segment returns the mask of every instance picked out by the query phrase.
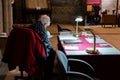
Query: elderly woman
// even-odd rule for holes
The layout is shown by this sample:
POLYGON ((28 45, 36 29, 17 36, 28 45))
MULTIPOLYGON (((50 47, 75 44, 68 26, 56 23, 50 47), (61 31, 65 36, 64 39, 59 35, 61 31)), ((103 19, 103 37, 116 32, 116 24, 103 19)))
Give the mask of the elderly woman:
POLYGON ((50 41, 49 41, 46 29, 50 24, 50 20, 49 16, 45 15, 41 15, 39 19, 37 20, 39 21, 37 21, 33 24, 29 26, 31 28, 38 33, 43 37, 43 42, 45 43, 47 51, 47 55, 50 55, 48 53, 52 47, 50 41))
POLYGON ((46 29, 49 25, 50 27, 50 17, 47 15, 41 15, 39 19, 37 20, 39 21, 37 21, 28 27, 32 29, 43 37, 43 41, 45 44, 45 45, 47 56, 45 60, 45 65, 46 63, 45 67, 45 79, 43 80, 48 80, 46 78, 49 78, 53 76, 51 75, 53 71, 54 61, 55 55, 55 51, 53 49, 48 37, 46 29))

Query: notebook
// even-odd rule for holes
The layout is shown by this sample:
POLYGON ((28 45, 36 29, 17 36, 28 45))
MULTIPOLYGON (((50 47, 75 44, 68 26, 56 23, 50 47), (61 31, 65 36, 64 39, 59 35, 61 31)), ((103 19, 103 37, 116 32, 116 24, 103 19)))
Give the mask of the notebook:
POLYGON ((62 41, 66 44, 81 44, 83 42, 80 40, 64 40, 62 41))

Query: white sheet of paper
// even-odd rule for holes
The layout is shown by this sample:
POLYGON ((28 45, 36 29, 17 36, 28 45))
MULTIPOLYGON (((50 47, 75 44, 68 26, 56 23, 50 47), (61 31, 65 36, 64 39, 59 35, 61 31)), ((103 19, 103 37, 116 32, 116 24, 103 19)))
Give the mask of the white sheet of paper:
MULTIPOLYGON (((100 38, 96 38, 96 43, 106 43, 106 41, 104 41, 104 40, 100 38)), ((84 38, 90 43, 94 43, 94 39, 92 38, 84 38)))
POLYGON ((69 55, 87 55, 89 54, 84 51, 66 51, 66 54, 69 55))
POLYGON ((59 33, 61 34, 59 35, 69 35, 73 33, 69 31, 63 31, 59 33))
POLYGON ((73 37, 73 33, 68 31, 64 32, 60 32, 59 38, 61 39, 59 40, 77 40, 78 38, 74 36, 73 37))
POLYGON ((105 43, 100 43, 102 44, 98 44, 103 47, 110 46, 112 45, 105 43))
MULTIPOLYGON (((120 55, 120 51, 113 47, 114 48, 97 48, 100 53, 100 55, 120 55)), ((66 54, 69 55, 88 55, 90 54, 85 51, 66 51, 66 54)))
POLYGON ((116 55, 114 54, 119 55, 120 55, 120 51, 113 47, 109 47, 111 48, 97 48, 99 52, 103 55, 116 55))
POLYGON ((74 45, 66 45, 65 44, 64 49, 71 50, 79 50, 79 47, 74 45))

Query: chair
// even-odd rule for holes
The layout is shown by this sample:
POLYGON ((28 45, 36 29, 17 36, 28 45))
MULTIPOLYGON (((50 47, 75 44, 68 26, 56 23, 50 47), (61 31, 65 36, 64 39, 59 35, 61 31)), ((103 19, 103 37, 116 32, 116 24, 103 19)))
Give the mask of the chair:
POLYGON ((58 23, 57 26, 58 32, 63 31, 71 31, 71 30, 66 28, 62 28, 58 23))
POLYGON ((102 18, 102 27, 105 27, 105 25, 112 25, 112 27, 116 27, 117 21, 116 15, 103 15, 102 18))
POLYGON ((16 68, 16 66, 19 66, 20 76, 15 76, 15 80, 23 79, 25 80, 31 78, 31 76, 35 74, 36 76, 40 68, 41 75, 40 73, 39 75, 41 79, 43 77, 42 73, 44 72, 44 65, 43 61, 44 63, 44 58, 46 58, 46 52, 44 46, 44 42, 43 44, 41 35, 37 34, 36 32, 29 28, 25 28, 20 26, 13 26, 13 30, 10 33, 8 37, 4 53, 2 61, 8 64, 9 71, 10 70, 12 70, 16 68), (25 71, 28 75, 29 76, 24 76, 23 71, 25 71))
POLYGON ((61 80, 94 80, 93 76, 91 76, 82 72, 78 72, 71 69, 71 66, 73 66, 68 63, 72 61, 75 62, 81 63, 85 65, 86 65, 86 67, 90 69, 92 73, 95 73, 94 69, 90 64, 83 60, 78 59, 74 59, 70 58, 72 59, 67 59, 66 55, 61 51, 59 49, 56 54, 57 54, 58 63, 57 67, 58 65, 58 71, 60 74, 62 78, 61 80))

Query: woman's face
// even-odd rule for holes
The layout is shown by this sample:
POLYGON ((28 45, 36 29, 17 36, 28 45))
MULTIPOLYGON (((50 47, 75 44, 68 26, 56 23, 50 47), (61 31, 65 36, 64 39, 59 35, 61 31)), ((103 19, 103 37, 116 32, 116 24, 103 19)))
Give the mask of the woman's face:
POLYGON ((50 20, 49 16, 45 15, 42 15, 44 16, 41 16, 40 21, 41 19, 42 24, 46 26, 44 27, 50 26, 50 20))
POLYGON ((50 20, 47 19, 46 22, 45 26, 50 26, 50 20))

